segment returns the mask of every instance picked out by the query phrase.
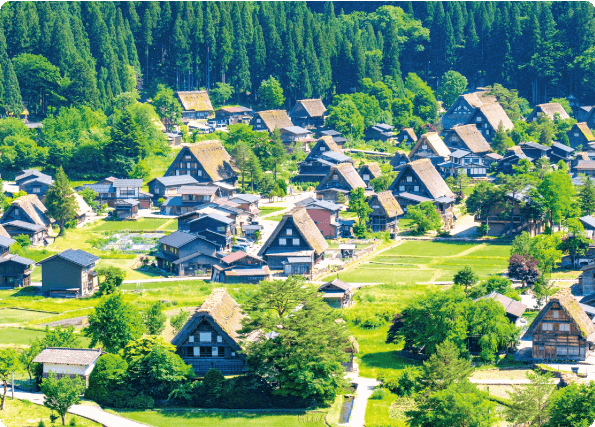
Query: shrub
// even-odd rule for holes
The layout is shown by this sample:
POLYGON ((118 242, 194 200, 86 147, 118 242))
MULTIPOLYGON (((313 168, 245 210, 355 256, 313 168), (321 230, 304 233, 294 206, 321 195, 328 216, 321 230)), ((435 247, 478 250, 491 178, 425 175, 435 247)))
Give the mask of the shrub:
POLYGON ((489 225, 487 224, 483 224, 478 227, 478 232, 480 235, 481 236, 485 236, 488 234, 489 230, 489 225))
POLYGON ((378 388, 374 390, 370 397, 370 399, 379 400, 381 400, 385 398, 388 394, 387 390, 383 388, 378 388))

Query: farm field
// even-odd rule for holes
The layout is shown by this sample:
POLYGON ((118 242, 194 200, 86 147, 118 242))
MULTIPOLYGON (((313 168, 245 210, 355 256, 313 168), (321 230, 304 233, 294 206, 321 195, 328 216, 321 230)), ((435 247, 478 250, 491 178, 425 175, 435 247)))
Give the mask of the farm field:
POLYGON ((203 427, 235 427, 239 426, 246 427, 322 427, 326 425, 324 421, 324 413, 320 412, 315 413, 285 414, 277 412, 257 411, 214 411, 153 411, 131 412, 113 412, 124 417, 158 427, 169 427, 174 425, 178 427, 193 427, 199 425, 203 427))
POLYGON ((486 243, 477 244, 454 242, 417 241, 405 241, 398 246, 382 252, 351 270, 341 273, 341 279, 350 282, 401 283, 405 284, 444 281, 452 281, 456 272, 465 266, 471 266, 482 280, 492 275, 501 273, 507 268, 510 246, 506 245, 486 243))

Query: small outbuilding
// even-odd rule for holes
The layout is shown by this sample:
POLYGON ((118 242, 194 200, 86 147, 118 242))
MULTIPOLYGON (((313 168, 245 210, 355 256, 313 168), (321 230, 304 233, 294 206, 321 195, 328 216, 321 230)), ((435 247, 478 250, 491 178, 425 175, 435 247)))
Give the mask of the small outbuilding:
POLYGON ((44 294, 48 294, 52 297, 66 297, 74 298, 83 297, 91 295, 98 290, 98 283, 97 274, 94 269, 97 262, 101 258, 80 249, 69 249, 57 254, 49 257, 38 262, 38 265, 42 266, 42 290, 44 294))
POLYGON ((351 284, 344 282, 337 278, 332 281, 325 283, 318 288, 318 292, 323 292, 323 298, 328 302, 331 307, 338 308, 343 308, 352 304, 353 288, 351 284))
POLYGON ((104 352, 100 349, 63 348, 47 347, 33 360, 33 363, 41 363, 43 366, 43 372, 42 377, 47 378, 50 372, 54 373, 57 379, 66 376, 73 378, 78 376, 82 378, 86 386, 88 386, 89 377, 95 366, 98 359, 104 352))
POLYGON ((138 200, 132 199, 126 199, 122 200, 115 201, 114 212, 114 216, 120 219, 135 219, 139 216, 138 212, 140 203, 138 200))
POLYGON ((476 301, 483 299, 492 299, 500 302, 506 311, 506 315, 510 322, 518 326, 521 326, 520 322, 519 322, 527 307, 526 305, 519 301, 513 299, 497 292, 494 291, 486 295, 475 300, 476 301))

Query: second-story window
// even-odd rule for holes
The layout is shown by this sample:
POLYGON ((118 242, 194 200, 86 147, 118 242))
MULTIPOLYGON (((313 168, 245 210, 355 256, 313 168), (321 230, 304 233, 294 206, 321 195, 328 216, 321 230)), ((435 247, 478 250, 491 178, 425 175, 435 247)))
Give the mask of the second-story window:
POLYGON ((284 238, 280 238, 279 241, 279 245, 282 246, 286 246, 286 244, 287 240, 284 238))
POLYGON ((299 246, 300 243, 299 238, 294 238, 293 240, 292 238, 292 242, 293 246, 299 246))

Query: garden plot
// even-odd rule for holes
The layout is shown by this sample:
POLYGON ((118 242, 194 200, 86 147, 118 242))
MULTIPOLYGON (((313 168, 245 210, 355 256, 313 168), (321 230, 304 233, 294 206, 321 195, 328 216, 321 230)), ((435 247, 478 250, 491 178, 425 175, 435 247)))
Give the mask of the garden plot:
POLYGON ((118 233, 112 235, 102 241, 107 241, 100 249, 107 251, 114 250, 118 250, 126 252, 139 253, 145 253, 155 248, 159 239, 164 236, 164 234, 158 233, 118 233))

